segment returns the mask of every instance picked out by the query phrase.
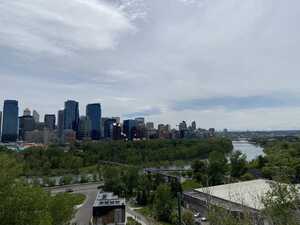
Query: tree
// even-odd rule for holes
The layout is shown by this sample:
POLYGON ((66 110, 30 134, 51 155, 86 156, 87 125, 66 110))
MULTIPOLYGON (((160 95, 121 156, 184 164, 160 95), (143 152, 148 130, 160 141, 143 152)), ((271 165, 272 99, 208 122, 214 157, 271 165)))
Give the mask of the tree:
POLYGON ((169 186, 165 184, 160 184, 155 193, 154 199, 153 206, 154 213, 157 218, 157 219, 168 222, 171 220, 171 215, 174 208, 174 202, 173 202, 171 190, 169 186))
POLYGON ((0 225, 64 225, 68 223, 73 214, 74 202, 67 199, 66 196, 57 196, 51 197, 51 195, 40 187, 29 185, 21 180, 19 176, 22 172, 22 167, 17 162, 17 161, 8 155, 0 153, 0 225))
POLYGON ((138 177, 137 194, 137 203, 141 205, 145 205, 149 203, 150 199, 151 185, 151 177, 150 177, 147 175, 142 175, 138 177))
POLYGON ((247 164, 246 155, 241 153, 240 151, 236 151, 232 153, 230 157, 230 168, 231 168, 230 172, 231 176, 235 178, 239 178, 246 172, 247 168, 247 164))
POLYGON ((262 200, 265 207, 264 213, 268 220, 271 225, 296 225, 298 224, 296 216, 300 213, 299 207, 300 202, 299 195, 299 189, 294 185, 276 182, 271 182, 271 189, 265 196, 262 200))
POLYGON ((193 174, 193 178, 205 185, 206 185, 206 182, 208 170, 208 166, 206 161, 200 160, 195 160, 192 164, 193 174))
POLYGON ((195 225, 195 222, 193 214, 189 211, 184 211, 182 216, 182 220, 185 225, 195 225))
POLYGON ((224 178, 227 170, 227 160, 224 153, 222 152, 221 152, 214 151, 209 154, 208 173, 208 183, 211 185, 218 185, 223 183, 224 182, 224 178))
POLYGON ((131 167, 126 170, 123 171, 122 180, 122 181, 125 185, 125 191, 126 197, 128 197, 132 196, 134 191, 136 188, 138 184, 138 175, 139 177, 138 170, 135 168, 131 167))

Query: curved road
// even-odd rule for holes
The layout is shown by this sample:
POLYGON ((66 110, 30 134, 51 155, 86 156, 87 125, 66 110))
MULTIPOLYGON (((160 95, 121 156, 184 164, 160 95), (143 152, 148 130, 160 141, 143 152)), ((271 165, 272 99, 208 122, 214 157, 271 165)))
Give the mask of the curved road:
POLYGON ((71 189, 75 192, 72 193, 79 193, 83 194, 87 197, 86 198, 83 204, 77 211, 74 217, 71 222, 71 224, 82 225, 89 225, 89 222, 92 216, 92 210, 95 199, 99 190, 96 188, 100 185, 103 185, 103 183, 93 183, 91 184, 80 184, 70 185, 52 188, 50 188, 51 193, 54 194, 67 191, 65 190, 67 189, 71 189))
MULTIPOLYGON (((54 194, 64 192, 68 189, 72 189, 74 192, 72 193, 79 193, 83 194, 87 197, 86 198, 83 204, 80 208, 78 208, 76 213, 74 217, 71 222, 71 224, 82 225, 89 225, 90 220, 92 216, 92 208, 98 192, 98 186, 104 185, 102 184, 104 183, 100 182, 99 183, 83 184, 79 184, 71 185, 56 187, 48 189, 52 194, 54 194)), ((143 225, 149 225, 150 223, 147 219, 132 209, 128 207, 126 207, 126 216, 130 216, 143 225)))

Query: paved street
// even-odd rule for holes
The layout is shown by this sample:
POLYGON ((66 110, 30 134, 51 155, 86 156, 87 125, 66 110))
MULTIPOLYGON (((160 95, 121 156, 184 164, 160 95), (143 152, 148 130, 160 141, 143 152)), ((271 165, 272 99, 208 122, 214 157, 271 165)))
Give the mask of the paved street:
MULTIPOLYGON (((100 185, 103 185, 103 183, 95 183, 93 184, 89 184, 69 185, 60 187, 50 188, 51 193, 54 194, 64 192, 68 189, 72 189, 74 192, 72 193, 79 193, 83 194, 87 197, 86 198, 83 204, 77 211, 75 215, 75 216, 71 222, 72 224, 81 225, 89 225, 90 220, 92 216, 92 208, 96 197, 99 190, 96 188, 100 185)), ((126 207, 126 216, 129 216, 133 218, 139 222, 143 225, 149 225, 150 223, 147 219, 138 213, 128 207, 126 207)))
POLYGON ((71 188, 74 192, 72 193, 81 193, 85 195, 86 199, 82 206, 78 209, 73 220, 72 221, 73 224, 80 225, 89 225, 89 222, 92 216, 92 208, 96 197, 99 190, 96 188, 100 185, 102 185, 102 183, 97 183, 93 184, 70 185, 62 187, 53 188, 51 189, 51 193, 55 194, 56 193, 65 192, 67 188, 68 189, 71 188))

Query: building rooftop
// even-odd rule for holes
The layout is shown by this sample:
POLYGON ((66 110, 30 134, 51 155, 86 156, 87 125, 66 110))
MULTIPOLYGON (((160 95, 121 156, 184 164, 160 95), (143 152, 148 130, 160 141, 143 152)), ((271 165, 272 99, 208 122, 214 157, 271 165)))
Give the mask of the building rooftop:
POLYGON ((124 198, 120 198, 116 195, 110 192, 98 192, 96 199, 94 203, 94 207, 99 207, 112 206, 125 205, 126 203, 125 199, 124 198))
POLYGON ((196 189, 195 191, 211 195, 211 196, 232 202, 258 210, 262 210, 264 207, 262 200, 266 193, 271 190, 271 185, 272 181, 265 180, 261 179, 255 180, 229 184, 215 186, 204 188, 196 189))

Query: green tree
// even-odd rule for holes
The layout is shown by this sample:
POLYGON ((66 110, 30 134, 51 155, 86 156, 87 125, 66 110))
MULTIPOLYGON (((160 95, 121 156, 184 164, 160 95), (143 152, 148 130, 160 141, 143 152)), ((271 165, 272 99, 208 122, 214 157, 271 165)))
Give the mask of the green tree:
POLYGON ((174 202, 172 196, 171 190, 169 186, 165 184, 160 184, 155 193, 154 199, 153 206, 154 213, 157 219, 168 222, 171 220, 171 215, 174 208, 174 202))
POLYGON ((298 224, 297 220, 296 215, 299 215, 300 211, 299 209, 300 203, 299 194, 299 190, 296 186, 278 182, 272 182, 271 185, 271 189, 265 196, 262 200, 264 204, 265 208, 264 213, 268 220, 271 225, 296 225, 298 224))
POLYGON ((192 163, 193 177, 193 178, 205 185, 206 185, 206 182, 208 170, 208 165, 206 161, 202 160, 196 160, 192 163))
POLYGON ((247 164, 246 155, 241 153, 240 151, 234 151, 230 156, 230 172, 231 176, 235 178, 239 178, 246 172, 247 168, 247 164))
POLYGON ((195 225, 195 222, 194 217, 192 213, 193 212, 188 211, 184 211, 182 216, 182 220, 185 225, 195 225))
POLYGON ((227 160, 225 154, 222 152, 221 152, 214 151, 209 154, 208 173, 208 184, 212 185, 216 185, 221 184, 224 182, 224 178, 227 171, 227 160))

